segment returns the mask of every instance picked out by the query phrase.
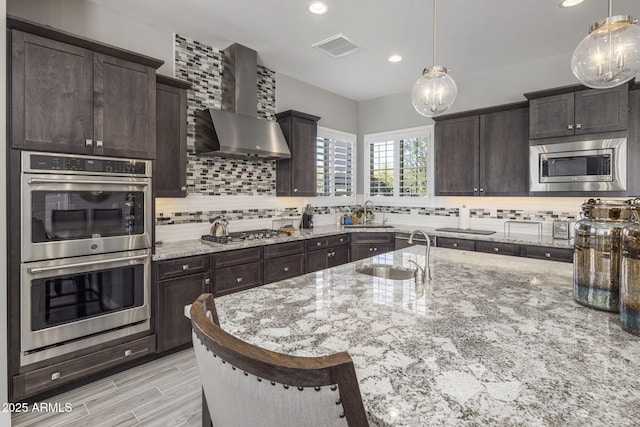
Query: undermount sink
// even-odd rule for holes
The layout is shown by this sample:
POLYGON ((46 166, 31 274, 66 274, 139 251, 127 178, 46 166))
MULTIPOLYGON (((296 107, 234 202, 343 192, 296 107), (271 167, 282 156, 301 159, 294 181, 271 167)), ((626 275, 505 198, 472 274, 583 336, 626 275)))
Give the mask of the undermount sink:
POLYGON ((393 225, 383 224, 345 224, 344 227, 347 228, 391 228, 395 227, 393 225))
POLYGON ((415 269, 403 268, 390 265, 377 265, 367 265, 358 268, 355 270, 359 273, 393 280, 404 280, 413 278, 415 274, 415 269))

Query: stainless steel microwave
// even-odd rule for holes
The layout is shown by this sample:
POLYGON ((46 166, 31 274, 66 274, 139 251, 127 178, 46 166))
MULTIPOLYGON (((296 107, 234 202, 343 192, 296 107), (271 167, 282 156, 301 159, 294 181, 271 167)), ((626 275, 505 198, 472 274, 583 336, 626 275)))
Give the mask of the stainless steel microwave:
POLYGON ((530 191, 535 192, 574 191, 627 191, 627 138, 611 138, 606 139, 535 145, 530 146, 530 191))

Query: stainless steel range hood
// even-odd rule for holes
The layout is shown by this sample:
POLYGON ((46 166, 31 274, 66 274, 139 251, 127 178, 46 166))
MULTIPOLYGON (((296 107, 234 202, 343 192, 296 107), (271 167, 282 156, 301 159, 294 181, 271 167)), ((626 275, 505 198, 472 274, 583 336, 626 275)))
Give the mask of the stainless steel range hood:
POLYGON ((291 154, 281 129, 277 122, 257 118, 257 52, 239 44, 233 44, 224 50, 222 85, 222 110, 207 109, 196 112, 196 129, 195 142, 196 154, 208 154, 224 156, 252 156, 277 159, 290 158, 291 154))

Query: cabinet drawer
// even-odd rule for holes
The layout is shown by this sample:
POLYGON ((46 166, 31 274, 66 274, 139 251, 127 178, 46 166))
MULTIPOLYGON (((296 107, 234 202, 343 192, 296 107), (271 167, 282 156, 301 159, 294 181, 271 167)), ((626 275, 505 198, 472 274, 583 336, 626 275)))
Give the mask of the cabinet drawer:
POLYGON ((216 253, 211 255, 211 268, 214 269, 225 267, 253 262, 261 261, 262 259, 263 247, 253 247, 251 248, 241 249, 216 253))
POLYGON ((475 247, 477 252, 481 252, 498 254, 514 256, 520 256, 520 245, 516 244, 496 242, 480 241, 476 241, 475 247))
POLYGON ((265 262, 265 283, 269 283, 297 276, 304 274, 304 254, 300 252, 300 254, 277 258, 273 259, 268 262, 265 262))
POLYGON ((387 244, 394 244, 395 233, 378 232, 368 232, 364 233, 352 233, 351 240, 352 244, 368 244, 372 243, 387 244))
POLYGON ((13 377, 13 398, 19 399, 39 393, 87 376, 136 358, 155 353, 156 335, 151 335, 142 338, 70 360, 18 375, 13 377))
POLYGON ((288 242, 279 244, 269 245, 264 247, 264 258, 267 259, 288 255, 297 254, 303 254, 305 249, 305 243, 302 239, 301 241, 288 242))
POLYGON ((202 256, 197 256, 181 258, 156 262, 157 273, 157 280, 162 280, 181 276, 205 271, 209 270, 209 255, 200 255, 202 256))
POLYGON ((263 263, 259 261, 246 264, 239 265, 217 269, 212 272, 213 282, 213 291, 215 297, 220 296, 262 285, 263 283, 263 263))
POLYGON ((462 239, 443 237, 437 237, 436 241, 437 243, 437 247, 465 250, 471 251, 475 251, 476 246, 475 245, 476 242, 472 240, 462 239))
POLYGON ((329 241, 327 237, 319 237, 321 238, 316 238, 310 239, 305 241, 306 251, 312 251, 325 248, 329 246, 329 241))
POLYGON ((334 247, 349 244, 351 239, 349 234, 340 234, 342 235, 330 236, 327 238, 328 242, 328 247, 334 247))
POLYGON ((564 262, 573 262, 573 256, 574 252, 573 249, 567 248, 559 248, 536 246, 523 245, 521 255, 530 258, 541 259, 564 262))

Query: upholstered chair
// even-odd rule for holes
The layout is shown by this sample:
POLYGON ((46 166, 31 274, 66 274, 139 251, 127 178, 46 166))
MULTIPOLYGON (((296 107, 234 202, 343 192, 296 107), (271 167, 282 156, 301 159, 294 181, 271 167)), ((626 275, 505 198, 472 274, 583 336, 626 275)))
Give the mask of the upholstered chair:
POLYGON ((214 300, 212 294, 202 294, 192 305, 190 313, 193 330, 193 344, 203 386, 203 426, 227 427, 266 426, 368 426, 367 420, 352 360, 346 352, 318 357, 297 357, 266 350, 243 341, 227 333, 220 328, 214 300))

